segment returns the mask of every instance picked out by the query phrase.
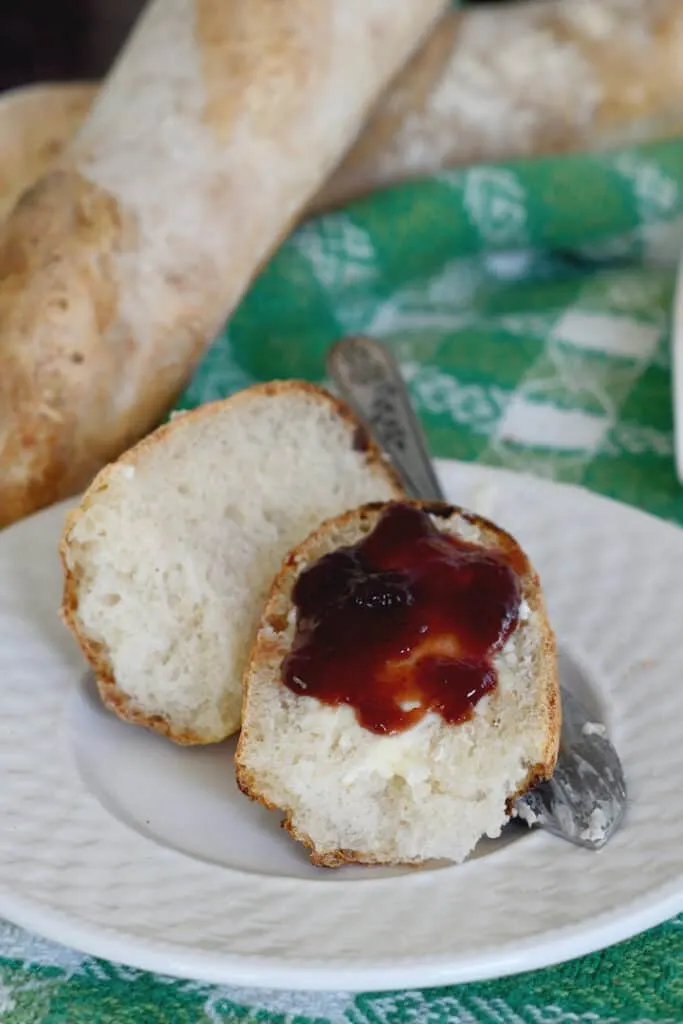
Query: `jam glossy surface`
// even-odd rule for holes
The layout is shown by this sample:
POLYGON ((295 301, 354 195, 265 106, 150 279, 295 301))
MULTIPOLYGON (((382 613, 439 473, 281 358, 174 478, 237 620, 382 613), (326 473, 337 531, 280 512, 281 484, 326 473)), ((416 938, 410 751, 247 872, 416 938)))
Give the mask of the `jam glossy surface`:
POLYGON ((477 702, 497 685, 497 674, 491 660, 517 627, 521 593, 516 567, 504 554, 491 552, 438 531, 427 513, 409 505, 393 504, 384 513, 375 527, 360 543, 329 553, 301 574, 292 594, 297 611, 297 628, 292 648, 283 665, 283 682, 296 694, 311 696, 331 705, 350 704, 363 728, 379 734, 397 733, 415 724, 430 710, 438 713, 450 724, 470 719, 477 702))

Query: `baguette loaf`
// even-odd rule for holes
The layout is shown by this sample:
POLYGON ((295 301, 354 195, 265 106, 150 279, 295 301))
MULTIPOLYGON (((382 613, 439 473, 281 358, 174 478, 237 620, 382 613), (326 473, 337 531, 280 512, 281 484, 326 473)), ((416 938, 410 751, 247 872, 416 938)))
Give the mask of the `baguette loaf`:
POLYGON ((446 16, 379 103, 359 139, 314 202, 313 208, 320 211, 387 184, 460 166, 570 152, 598 150, 680 134, 683 130, 683 0, 522 0, 504 5, 494 4, 454 11, 446 16))
MULTIPOLYGON (((479 6, 448 12, 380 99, 356 142, 308 207, 307 213, 323 211, 388 184, 454 167, 484 162, 599 149, 673 136, 683 131, 683 0, 520 0, 503 6, 479 6)), ((0 138, 4 122, 12 121, 3 160, 10 156, 4 193, 15 197, 47 168, 47 157, 74 133, 96 93, 92 86, 72 84, 20 91, 0 103, 0 138), (21 141, 28 157, 18 169, 11 153, 22 117, 28 124, 21 141)))
MULTIPOLYGON (((437 857, 461 862, 484 834, 495 838, 507 820, 513 799, 553 772, 559 745, 560 717, 555 641, 547 619, 539 580, 514 540, 493 524, 454 507, 436 504, 408 503, 428 511, 439 530, 491 550, 513 555, 523 566, 519 624, 493 662, 499 678, 496 687, 476 704, 472 719, 453 725, 432 711, 405 731, 383 736, 363 728, 349 704, 332 705, 290 690, 282 681, 283 662, 293 645, 297 616, 291 592, 302 571, 333 550, 357 543, 375 527, 386 506, 376 505, 352 511, 322 525, 287 558, 273 586, 261 620, 244 681, 243 725, 236 756, 238 784, 247 795, 284 814, 284 826, 310 849, 312 862, 330 868, 352 862, 371 864, 420 863, 437 857)), ((362 684, 371 687, 374 680, 362 678, 362 684)))
MULTIPOLYGON (((538 0, 455 11, 444 16, 427 42, 390 87, 347 157, 325 184, 325 178, 351 141, 374 96, 442 6, 437 0, 377 0, 320 6, 283 0, 270 19, 271 0, 197 0, 194 22, 189 0, 156 0, 79 134, 58 165, 25 197, 0 233, 0 526, 82 488, 100 467, 153 426, 169 404, 260 264, 308 203, 308 212, 323 210, 390 182, 476 162, 609 146, 683 131, 683 0, 538 0)), ((48 146, 76 120, 68 103, 65 121, 48 113, 60 103, 52 98, 43 121, 48 146)), ((30 180, 49 161, 38 132, 20 171, 30 180)), ((85 85, 79 99, 84 109, 93 92, 85 85)))
MULTIPOLYGON (((469 164, 592 150, 680 134, 683 123, 683 0, 519 0, 502 6, 478 6, 447 12, 423 45, 391 83, 344 160, 308 206, 308 212, 325 210, 393 182, 469 164)), ((31 161, 12 189, 13 196, 37 177, 58 137, 65 143, 83 117, 95 93, 92 85, 61 85, 20 92, 0 103, 0 135, 3 121, 12 118, 11 135, 20 119, 27 118, 31 161)))
POLYGON ((255 274, 332 171, 360 129, 372 104, 445 9, 447 0, 161 0, 154 0, 146 11, 83 126, 54 169, 25 194, 0 231, 0 526, 80 489, 102 465, 156 425, 255 274))
POLYGON ((298 381, 262 385, 173 419, 100 473, 66 524, 61 546, 65 578, 63 616, 93 668, 104 704, 123 718, 151 728, 182 744, 219 742, 240 727, 241 680, 258 619, 273 578, 285 554, 325 518, 370 500, 402 495, 397 478, 348 409, 319 388, 298 381))

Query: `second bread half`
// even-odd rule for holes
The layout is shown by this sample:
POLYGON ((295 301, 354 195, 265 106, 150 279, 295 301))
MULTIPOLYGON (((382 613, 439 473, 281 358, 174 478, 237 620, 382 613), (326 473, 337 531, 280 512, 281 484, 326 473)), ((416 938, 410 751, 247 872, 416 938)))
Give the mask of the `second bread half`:
POLYGON ((66 524, 61 550, 65 574, 63 615, 95 672, 103 702, 123 718, 151 728, 182 744, 218 742, 240 728, 242 676, 267 592, 285 554, 326 518, 370 500, 388 499, 402 494, 398 479, 348 409, 323 390, 303 382, 289 381, 260 385, 172 420, 100 473, 66 524))

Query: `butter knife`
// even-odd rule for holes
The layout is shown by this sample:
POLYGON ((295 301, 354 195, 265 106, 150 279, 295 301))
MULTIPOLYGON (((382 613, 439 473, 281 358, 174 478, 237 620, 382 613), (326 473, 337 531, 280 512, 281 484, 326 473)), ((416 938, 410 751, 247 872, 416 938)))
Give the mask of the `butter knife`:
MULTIPOLYGON (((617 753, 601 725, 592 722, 581 702, 561 685, 562 722, 559 757, 552 779, 540 784, 515 802, 516 815, 531 827, 540 827, 576 845, 593 850, 601 849, 621 826, 626 811, 627 795, 623 770, 617 753)), ((327 360, 328 372, 338 391, 369 429, 400 475, 408 493, 418 499, 446 501, 432 464, 424 435, 396 361, 388 348, 368 337, 348 337, 330 348, 327 360)))

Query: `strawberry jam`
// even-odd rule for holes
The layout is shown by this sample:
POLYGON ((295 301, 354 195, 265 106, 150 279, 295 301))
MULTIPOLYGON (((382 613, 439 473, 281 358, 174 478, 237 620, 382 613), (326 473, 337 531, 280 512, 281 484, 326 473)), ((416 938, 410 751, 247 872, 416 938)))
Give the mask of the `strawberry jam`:
MULTIPOLYGON (((406 504, 392 504, 385 510, 374 529, 357 544, 327 554, 301 574, 292 594, 297 611, 297 630, 291 650, 283 665, 283 683, 296 694, 314 697, 327 704, 352 706, 361 725, 376 734, 398 733, 415 724, 431 710, 453 725, 470 718, 478 701, 497 686, 497 676, 492 659, 517 627, 521 596, 519 574, 527 568, 521 552, 491 551, 440 532, 425 510, 406 504)), ((446 505, 429 506, 430 514, 448 516, 452 510, 446 505)))

